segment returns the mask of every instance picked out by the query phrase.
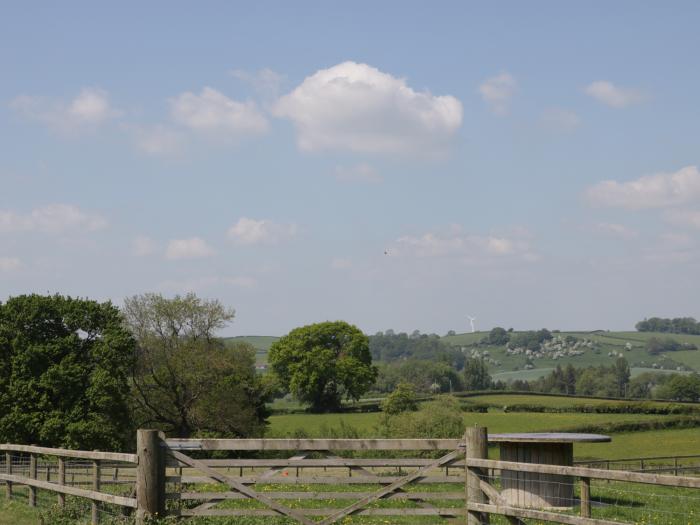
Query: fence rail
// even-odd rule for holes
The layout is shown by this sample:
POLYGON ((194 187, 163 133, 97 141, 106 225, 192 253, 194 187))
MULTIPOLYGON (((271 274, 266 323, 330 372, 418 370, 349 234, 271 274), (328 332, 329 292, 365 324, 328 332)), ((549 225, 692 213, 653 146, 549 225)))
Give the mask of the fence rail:
MULTIPOLYGON (((700 490, 699 477, 679 476, 699 455, 593 460, 564 465, 543 463, 542 457, 522 457, 507 461, 488 458, 488 442, 502 442, 503 435, 488 435, 485 428, 469 428, 463 439, 167 439, 155 430, 138 430, 136 454, 72 450, 10 444, 0 445, 0 481, 5 482, 7 498, 21 485, 31 506, 37 503, 37 490, 51 491, 63 505, 67 495, 91 500, 91 524, 99 523, 98 505, 113 505, 135 514, 138 524, 146 523, 148 515, 256 517, 283 516, 306 525, 332 525, 350 516, 405 517, 430 517, 476 525, 488 524, 490 515, 502 515, 512 525, 524 525, 526 518, 571 525, 621 525, 625 521, 610 521, 605 514, 592 515, 597 503, 591 495, 593 479, 606 482, 593 487, 610 492, 617 484, 637 484, 682 490, 700 490), (560 499, 561 505, 532 505, 539 490, 560 499), (228 451, 239 457, 227 459, 206 457, 210 453, 228 451), (578 485, 578 497, 574 497, 573 486, 578 485), (614 467, 632 465, 635 470, 614 467), (219 485, 220 491, 213 490, 211 485, 219 485), (676 475, 662 472, 667 468, 676 475)), ((609 496, 616 506, 621 501, 609 496)))

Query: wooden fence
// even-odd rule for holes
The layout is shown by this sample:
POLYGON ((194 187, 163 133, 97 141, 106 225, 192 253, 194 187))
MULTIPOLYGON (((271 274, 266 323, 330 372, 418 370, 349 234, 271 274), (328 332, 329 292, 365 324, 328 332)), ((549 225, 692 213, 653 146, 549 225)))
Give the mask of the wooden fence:
MULTIPOLYGON (((591 479, 693 489, 700 489, 700 478, 575 465, 567 466, 517 461, 488 460, 488 436, 484 428, 470 428, 462 439, 167 439, 155 430, 138 430, 136 454, 78 451, 18 445, 0 445, 6 456, 0 479, 5 481, 8 498, 19 484, 27 487, 29 505, 35 505, 37 488, 56 493, 58 504, 65 504, 65 494, 92 500, 92 524, 99 522, 98 504, 115 505, 135 514, 139 524, 149 515, 196 516, 282 516, 307 525, 332 525, 351 515, 392 517, 423 516, 473 525, 489 523, 489 516, 499 515, 512 524, 524 524, 527 518, 572 525, 608 525, 624 523, 591 517, 591 479), (536 492, 539 485, 558 480, 572 485, 578 479, 580 497, 554 509, 519 505, 513 497, 513 480, 523 490, 536 492), (208 457, 213 453, 228 453, 229 459, 208 457)), ((646 467, 669 457, 647 458, 646 467)))

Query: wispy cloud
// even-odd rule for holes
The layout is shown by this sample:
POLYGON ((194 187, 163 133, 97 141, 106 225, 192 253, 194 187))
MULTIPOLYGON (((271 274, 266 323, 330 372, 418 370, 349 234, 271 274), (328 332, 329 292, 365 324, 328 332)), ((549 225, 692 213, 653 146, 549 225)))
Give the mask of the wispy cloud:
POLYGON ((11 108, 26 118, 44 123, 52 129, 62 133, 71 133, 95 127, 120 116, 122 112, 111 105, 108 93, 104 90, 92 87, 87 87, 82 89, 78 95, 70 101, 66 102, 42 96, 21 95, 15 98, 10 104, 11 108))
POLYGON ((597 100, 611 107, 621 109, 636 104, 641 103, 645 98, 642 92, 636 89, 619 87, 608 81, 600 80, 589 84, 585 89, 585 93, 597 100))
POLYGON ((182 239, 174 239, 169 242, 166 251, 166 258, 171 260, 203 258, 211 256, 215 254, 215 250, 206 243, 206 241, 197 237, 182 239))
POLYGON ((509 111, 511 100, 515 93, 517 88, 517 83, 514 77, 509 73, 504 71, 498 75, 486 79, 479 87, 479 92, 483 99, 494 113, 501 116, 506 115, 509 111))
POLYGON ((220 92, 209 87, 204 87, 200 93, 185 92, 170 100, 171 110, 171 115, 174 121, 195 131, 205 133, 217 138, 238 137, 250 135, 258 135, 268 130, 268 121, 254 101, 248 101, 242 102, 231 99, 220 92))
POLYGON ((584 195, 592 205, 630 209, 659 208, 677 206, 700 200, 700 173, 696 166, 688 166, 672 173, 660 173, 641 177, 632 181, 620 182, 613 180, 603 181, 587 189, 584 195))
POLYGON ((292 238, 297 234, 298 228, 295 224, 283 224, 265 219, 258 220, 246 217, 241 217, 228 231, 228 237, 239 244, 267 244, 274 243, 292 238))
POLYGON ((26 213, 21 213, 11 210, 0 210, 0 233, 30 232, 34 231, 44 233, 62 233, 71 231, 78 232, 92 232, 106 227, 107 221, 99 215, 86 212, 73 205, 63 204, 53 204, 38 208, 26 213))

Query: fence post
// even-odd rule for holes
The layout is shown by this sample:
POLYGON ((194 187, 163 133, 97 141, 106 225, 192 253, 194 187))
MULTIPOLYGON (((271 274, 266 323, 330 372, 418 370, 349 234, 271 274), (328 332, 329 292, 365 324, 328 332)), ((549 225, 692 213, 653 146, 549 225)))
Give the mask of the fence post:
MULTIPOLYGON (((5 453, 6 469, 6 473, 11 476, 12 472, 12 455, 9 451, 5 453)), ((6 483, 6 497, 8 500, 12 498, 12 482, 8 481, 6 483)))
MULTIPOLYGON (((30 456, 29 473, 29 478, 33 479, 37 479, 37 459, 35 454, 31 452, 30 456)), ((36 487, 32 486, 28 486, 28 503, 30 507, 36 507, 36 487)))
MULTIPOLYGON (((65 462, 64 458, 60 457, 58 459, 58 485, 65 485, 66 478, 65 475, 65 462)), ((65 495, 62 493, 58 493, 57 500, 58 498, 58 505, 62 507, 65 506, 65 495)))
POLYGON ((590 487, 590 478, 582 477, 580 480, 580 491, 581 495, 580 500, 580 513, 581 517, 587 518, 591 518, 591 510, 590 487))
MULTIPOLYGON (((100 483, 101 471, 100 464, 99 460, 93 460, 92 465, 92 489, 95 493, 100 491, 100 483)), ((99 521, 98 505, 97 501, 93 500, 91 502, 91 525, 98 525, 99 521)))
MULTIPOLYGON (((465 465, 466 475, 465 485, 466 493, 467 515, 467 525, 483 525, 489 523, 489 515, 484 513, 471 511, 468 510, 469 503, 487 503, 487 499, 480 486, 480 480, 484 472, 481 468, 470 467, 465 465)), ((468 427, 464 436, 465 443, 465 457, 468 464, 468 458, 488 459, 488 444, 487 429, 482 427, 468 427)))
POLYGON ((163 514, 164 507, 165 469, 164 455, 161 449, 161 438, 158 430, 140 429, 137 432, 137 450, 138 462, 136 475, 137 525, 143 525, 147 517, 163 514))

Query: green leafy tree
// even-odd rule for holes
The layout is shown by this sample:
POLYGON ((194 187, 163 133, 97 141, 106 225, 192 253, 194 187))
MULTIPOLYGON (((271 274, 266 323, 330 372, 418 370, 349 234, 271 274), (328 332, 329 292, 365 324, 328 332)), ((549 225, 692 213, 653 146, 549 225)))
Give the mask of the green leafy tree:
POLYGON ((492 379, 490 375, 486 364, 483 358, 470 358, 465 362, 464 373, 464 388, 467 390, 483 390, 491 388, 492 384, 492 379))
POLYGON ((415 390, 412 384, 403 382, 405 383, 399 383, 396 388, 385 400, 382 407, 384 412, 387 414, 394 415, 403 412, 414 411, 418 409, 418 404, 415 390))
POLYGON ((506 345, 510 340, 510 333, 501 327, 494 327, 484 339, 484 342, 491 345, 499 346, 506 345))
POLYGON ((12 298, 0 306, 0 441, 33 444, 56 447, 111 450, 122 448, 132 437, 129 413, 129 376, 134 363, 135 341, 125 328, 119 310, 111 304, 60 296, 24 295, 12 298))
POLYGON ((343 398, 358 400, 376 380, 377 370, 372 364, 368 338, 356 327, 342 321, 319 323, 297 328, 274 343, 268 352, 268 361, 283 386, 302 402, 310 404, 313 411, 330 411, 339 409, 343 398))
POLYGON ((140 425, 154 426, 175 437, 189 437, 193 435, 222 435, 236 437, 258 436, 263 434, 267 415, 265 404, 270 390, 264 380, 255 373, 254 348, 244 343, 227 345, 214 334, 233 319, 235 311, 225 308, 218 300, 203 300, 192 294, 167 299, 158 294, 146 294, 126 299, 124 311, 128 325, 138 342, 137 362, 133 379, 133 395, 136 419, 140 425))
POLYGON ((658 396, 664 399, 668 399, 678 401, 696 402, 700 401, 700 375, 696 374, 686 375, 675 374, 667 382, 658 388, 658 396))

